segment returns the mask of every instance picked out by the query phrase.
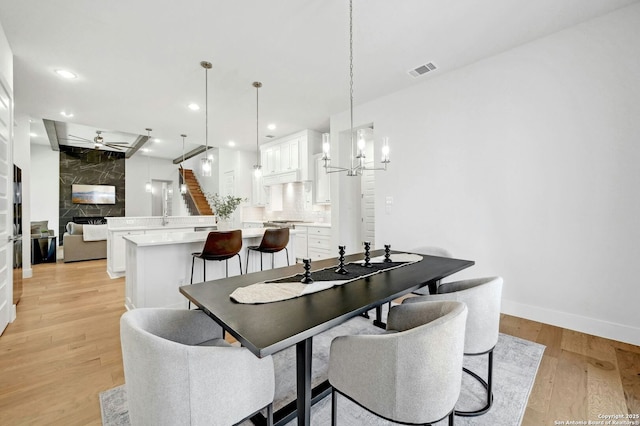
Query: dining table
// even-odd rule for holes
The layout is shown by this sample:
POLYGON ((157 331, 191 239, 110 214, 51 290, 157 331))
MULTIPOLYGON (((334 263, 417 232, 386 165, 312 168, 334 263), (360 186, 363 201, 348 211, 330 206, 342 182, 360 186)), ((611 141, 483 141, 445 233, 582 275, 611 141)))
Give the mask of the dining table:
MULTIPOLYGON (((474 265, 474 261, 426 255, 419 253, 421 260, 358 279, 320 291, 281 301, 260 304, 238 303, 230 297, 236 289, 304 273, 303 265, 299 264, 241 275, 180 287, 178 291, 256 356, 262 358, 295 345, 296 349, 296 400, 274 413, 274 424, 283 425, 296 417, 298 426, 309 426, 311 419, 311 405, 330 393, 331 388, 327 381, 312 390, 311 382, 312 344, 314 336, 354 317, 368 312, 424 286, 434 287, 441 279, 474 265)), ((338 257, 313 262, 311 266, 311 278, 314 271, 339 265, 338 257)), ((363 253, 356 253, 342 258, 348 269, 349 262, 363 261, 363 253)), ((374 250, 369 254, 373 257, 384 255, 384 250, 374 250)), ((258 416, 254 416, 253 421, 257 424, 262 423, 258 416)), ((390 255, 409 253, 393 250, 390 255)))

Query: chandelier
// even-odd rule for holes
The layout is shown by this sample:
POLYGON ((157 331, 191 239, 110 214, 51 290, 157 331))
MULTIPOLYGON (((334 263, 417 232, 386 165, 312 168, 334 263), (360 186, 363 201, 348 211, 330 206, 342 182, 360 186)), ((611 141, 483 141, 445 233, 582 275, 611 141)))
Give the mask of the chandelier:
POLYGON ((200 62, 200 64, 205 70, 205 154, 201 161, 201 175, 207 177, 211 176, 212 170, 212 161, 208 155, 208 70, 212 68, 212 63, 205 61, 200 62))
POLYGON ((253 166, 255 178, 259 178, 262 172, 261 169, 260 157, 259 144, 259 119, 258 121, 259 115, 259 90, 262 86, 262 82, 253 82, 252 86, 256 88, 256 164, 253 166))
POLYGON ((330 173, 346 171, 348 176, 357 176, 362 175, 363 171, 370 170, 382 170, 386 171, 388 163, 390 164, 388 138, 383 138, 382 155, 381 163, 384 165, 376 168, 366 164, 365 159, 366 159, 365 150, 366 145, 364 129, 359 129, 356 136, 353 127, 353 0, 349 0, 349 48, 350 54, 349 58, 350 80, 350 128, 351 154, 350 163, 348 167, 335 166, 331 164, 330 151, 330 138, 328 133, 322 134, 322 146, 323 154, 321 158, 324 162, 325 172, 330 173))

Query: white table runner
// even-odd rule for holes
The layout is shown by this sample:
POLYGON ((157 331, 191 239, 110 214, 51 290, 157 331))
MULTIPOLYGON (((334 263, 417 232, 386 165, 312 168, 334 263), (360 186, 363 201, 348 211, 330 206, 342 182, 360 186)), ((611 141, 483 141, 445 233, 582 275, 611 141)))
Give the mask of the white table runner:
MULTIPOLYGON (((417 262, 422 260, 422 256, 408 253, 398 253, 389 255, 392 262, 405 262, 400 265, 397 265, 384 270, 380 270, 348 280, 322 281, 315 281, 310 284, 304 284, 298 281, 288 282, 261 282, 244 287, 237 288, 230 296, 231 299, 239 303, 248 304, 255 304, 270 303, 299 297, 303 295, 325 290, 334 286, 343 285, 351 281, 362 278, 417 262)), ((379 256, 370 259, 370 263, 384 263, 384 256, 379 256)), ((350 263, 364 263, 364 260, 358 260, 350 263)))

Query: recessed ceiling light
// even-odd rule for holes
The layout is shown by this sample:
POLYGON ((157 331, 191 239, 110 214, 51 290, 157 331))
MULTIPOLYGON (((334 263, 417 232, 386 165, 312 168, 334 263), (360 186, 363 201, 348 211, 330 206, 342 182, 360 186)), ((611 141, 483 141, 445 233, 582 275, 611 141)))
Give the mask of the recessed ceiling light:
POLYGON ((141 148, 141 151, 145 153, 148 153, 150 150, 147 148, 141 148))
POLYGON ((63 78, 68 79, 73 79, 77 78, 77 75, 74 73, 70 71, 62 69, 56 69, 55 72, 57 75, 63 78))
POLYGON ((188 108, 194 111, 196 111, 200 109, 199 105, 194 103, 192 103, 188 105, 188 108))
POLYGON ((276 125, 272 123, 273 124, 270 124, 266 127, 270 130, 274 130, 276 129, 276 125))
POLYGON ((212 161, 214 160, 214 156, 211 154, 209 154, 207 158, 212 161))
POLYGON ((36 133, 32 132, 30 134, 31 137, 37 137, 38 135, 36 133))
POLYGON ((158 143, 162 141, 158 138, 156 138, 152 141, 156 143, 158 143))
POLYGON ((68 113, 64 111, 61 111, 61 115, 67 118, 70 118, 74 116, 74 114, 72 113, 68 113))
POLYGON ((236 145, 235 141, 232 140, 228 142, 228 146, 233 147, 236 145))

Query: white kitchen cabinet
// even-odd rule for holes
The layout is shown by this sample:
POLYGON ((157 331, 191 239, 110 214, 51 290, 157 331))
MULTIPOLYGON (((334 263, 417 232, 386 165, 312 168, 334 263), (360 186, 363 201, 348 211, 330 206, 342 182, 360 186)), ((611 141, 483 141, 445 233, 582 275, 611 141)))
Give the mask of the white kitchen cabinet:
POLYGON ((321 137, 320 133, 310 130, 306 130, 262 144, 259 149, 265 178, 263 184, 267 186, 282 183, 308 181, 314 179, 314 172, 313 153, 318 152, 321 148, 321 137), (279 179, 271 180, 266 178, 277 175, 279 179))
POLYGON ((264 178, 262 175, 258 177, 254 176, 252 182, 252 205, 257 206, 265 206, 267 202, 268 193, 268 188, 265 188, 264 183, 264 178))
MULTIPOLYGON (((327 226, 316 226, 296 225, 296 230, 306 229, 306 234, 304 234, 306 238, 306 254, 303 249, 298 250, 298 240, 296 240, 296 258, 310 258, 312 261, 325 259, 337 256, 337 249, 334 254, 331 249, 331 228, 327 226)), ((301 238, 300 245, 304 244, 301 238)))
POLYGON ((295 250, 295 259, 304 259, 308 258, 307 241, 307 227, 295 227, 297 232, 294 236, 295 246, 294 244, 295 250))
POLYGON ((314 185, 315 193, 314 198, 316 204, 331 204, 330 189, 330 175, 326 171, 324 167, 324 162, 321 154, 316 155, 315 166, 315 178, 314 185))
POLYGON ((300 165, 299 150, 299 139, 297 138, 292 140, 281 143, 279 147, 280 149, 280 167, 279 172, 287 172, 299 169, 300 165))
POLYGON ((129 231, 119 231, 113 232, 110 242, 109 251, 108 255, 110 259, 113 271, 120 272, 125 270, 126 262, 126 243, 123 237, 133 235, 140 235, 146 232, 143 230, 131 230, 129 231))

